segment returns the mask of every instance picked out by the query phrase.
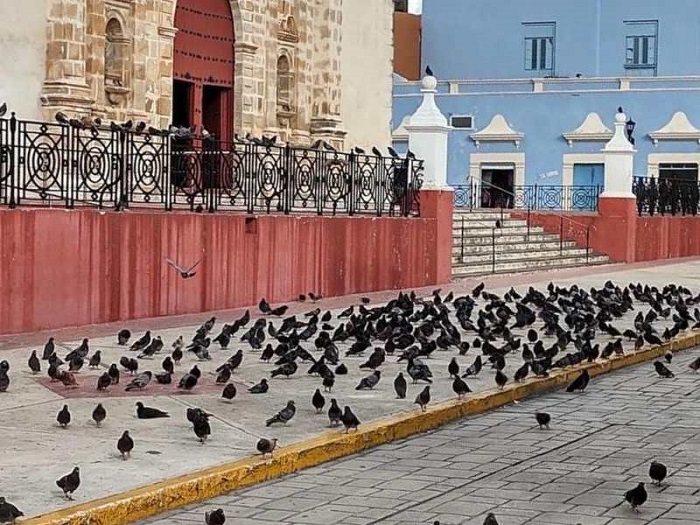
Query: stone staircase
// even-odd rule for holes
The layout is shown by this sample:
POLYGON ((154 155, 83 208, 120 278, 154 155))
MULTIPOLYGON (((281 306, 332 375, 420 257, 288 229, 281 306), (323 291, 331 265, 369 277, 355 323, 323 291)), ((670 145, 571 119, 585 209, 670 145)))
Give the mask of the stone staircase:
POLYGON ((605 264, 609 261, 607 256, 596 254, 590 249, 587 257, 585 248, 578 248, 574 242, 567 241, 561 242, 558 235, 546 233, 541 227, 530 226, 528 234, 527 221, 510 218, 510 213, 503 211, 502 227, 495 230, 495 240, 491 235, 497 219, 501 218, 501 210, 481 210, 472 211, 455 210, 453 222, 453 248, 452 252, 453 278, 465 277, 496 273, 498 274, 605 264))

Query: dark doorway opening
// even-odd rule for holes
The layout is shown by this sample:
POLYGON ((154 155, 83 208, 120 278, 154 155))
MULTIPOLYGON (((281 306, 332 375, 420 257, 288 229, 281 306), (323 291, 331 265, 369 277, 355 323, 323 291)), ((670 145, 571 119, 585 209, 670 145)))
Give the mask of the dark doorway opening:
POLYGON ((692 183, 698 183, 698 164, 692 163, 688 164, 659 164, 659 180, 678 181, 692 183))
POLYGON ((483 168, 481 172, 482 187, 481 194, 481 207, 490 208, 513 208, 514 180, 514 168, 498 168, 483 168))
POLYGON ((173 118, 172 125, 179 127, 190 127, 193 123, 192 113, 193 103, 193 84, 191 83, 179 80, 173 80, 173 118))
POLYGON ((227 128, 229 124, 224 117, 227 113, 228 102, 231 90, 227 88, 206 85, 203 87, 202 104, 202 123, 203 127, 213 138, 221 140, 227 138, 227 128))

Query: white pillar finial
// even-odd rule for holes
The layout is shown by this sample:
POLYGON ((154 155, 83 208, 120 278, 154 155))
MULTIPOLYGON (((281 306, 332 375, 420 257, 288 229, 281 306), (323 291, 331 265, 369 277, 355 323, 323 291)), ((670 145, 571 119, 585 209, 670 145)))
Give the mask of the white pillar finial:
POLYGON ((448 124, 447 119, 442 113, 436 103, 435 98, 438 83, 436 77, 428 75, 423 78, 421 92, 423 96, 421 104, 414 114, 410 118, 410 123, 404 127, 409 135, 409 149, 419 158, 424 159, 424 176, 423 189, 449 189, 447 182, 447 150, 448 134, 451 128, 448 124))

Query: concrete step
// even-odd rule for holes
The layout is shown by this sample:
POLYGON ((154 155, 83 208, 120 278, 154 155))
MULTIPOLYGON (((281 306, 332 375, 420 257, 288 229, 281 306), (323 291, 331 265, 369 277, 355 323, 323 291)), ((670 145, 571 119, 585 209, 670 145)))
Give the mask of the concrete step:
MULTIPOLYGON (((522 249, 518 250, 496 253, 496 263, 512 261, 536 261, 544 259, 569 257, 573 258, 578 257, 582 257, 585 263, 586 248, 569 247, 564 248, 560 251, 558 244, 549 247, 548 249, 527 251, 522 249)), ((474 265, 491 263, 492 258, 492 254, 488 253, 465 253, 464 258, 453 254, 452 258, 453 266, 460 265, 474 265)), ((588 256, 594 255, 591 249, 588 256)))
MULTIPOLYGON (((462 219, 462 216, 465 220, 487 220, 494 221, 502 217, 500 211, 496 212, 487 211, 485 212, 480 210, 471 212, 467 211, 465 212, 461 212, 458 210, 453 211, 453 217, 456 221, 462 219)), ((511 216, 509 212, 504 211, 503 215, 503 219, 510 219, 511 216)))
MULTIPOLYGON (((569 268, 584 266, 586 265, 586 257, 578 257, 550 257, 545 259, 529 260, 512 260, 505 262, 496 262, 495 272, 490 261, 488 264, 460 265, 453 267, 453 279, 497 273, 502 274, 539 270, 569 268)), ((588 265, 601 265, 610 262, 607 256, 594 255, 596 256, 589 256, 588 265)))
MULTIPOLYGON (((544 233, 540 228, 539 230, 531 228, 529 237, 526 233, 519 233, 496 236, 495 241, 496 245, 512 244, 530 242, 559 242, 559 238, 557 235, 544 233)), ((478 245, 486 245, 491 246, 493 240, 490 233, 487 235, 473 235, 465 236, 463 239, 465 246, 478 245)), ((453 246, 461 246, 462 240, 461 235, 453 235, 453 246)))
MULTIPOLYGON (((477 220, 467 219, 453 219, 453 231, 461 230, 463 224, 465 228, 471 227, 474 228, 480 228, 491 229, 496 227, 496 220, 491 220, 481 219, 477 220)), ((501 228, 507 228, 527 225, 527 221, 520 219, 504 219, 501 223, 501 228)))
MULTIPOLYGON (((490 238, 494 229, 493 226, 488 225, 474 224, 470 223, 469 225, 465 225, 464 229, 453 227, 453 237, 470 236, 487 236, 490 238)), ((497 237, 507 235, 519 234, 536 233, 544 232, 543 228, 540 227, 530 226, 528 231, 527 225, 523 220, 523 224, 519 224, 495 229, 495 233, 497 237)))
MULTIPOLYGON (((512 243, 495 243, 495 250, 497 255, 504 253, 529 251, 527 252, 536 252, 556 250, 558 251, 560 247, 560 243, 557 237, 548 240, 512 243)), ((464 245, 464 255, 486 254, 491 255, 494 247, 489 243, 464 245)), ((462 251, 462 245, 456 242, 453 246, 452 252, 453 256, 459 256, 462 251)), ((565 241, 562 245, 564 249, 576 248, 576 244, 571 241, 565 241)))

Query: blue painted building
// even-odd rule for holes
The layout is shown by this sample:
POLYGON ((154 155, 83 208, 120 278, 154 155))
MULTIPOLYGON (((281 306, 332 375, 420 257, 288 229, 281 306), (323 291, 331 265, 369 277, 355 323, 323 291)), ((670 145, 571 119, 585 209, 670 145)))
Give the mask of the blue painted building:
MULTIPOLYGON (((424 0, 422 18, 422 66, 430 65, 439 81, 436 103, 450 120, 448 180, 449 184, 490 183, 517 193, 518 188, 531 185, 577 187, 602 184, 604 174, 602 148, 612 134, 614 115, 619 105, 635 122, 635 174, 697 179, 700 158, 700 102, 700 0, 424 0)), ((406 148, 405 117, 413 113, 421 101, 420 84, 396 78, 394 85, 393 123, 395 147, 406 148)), ((575 208, 584 206, 563 198, 551 207, 575 208)))

